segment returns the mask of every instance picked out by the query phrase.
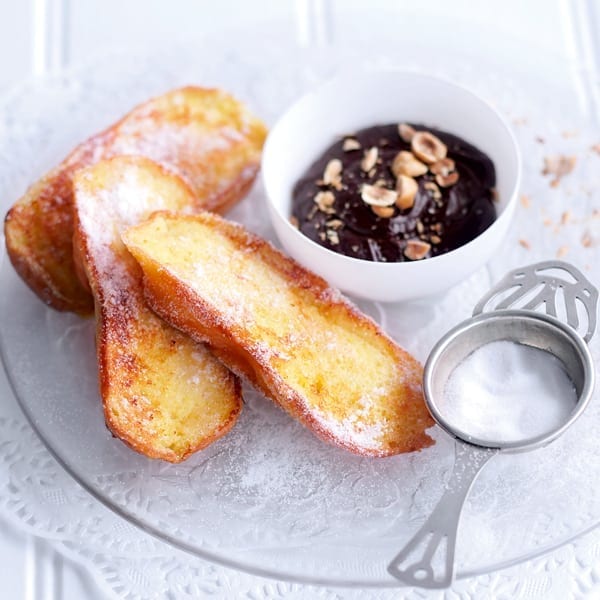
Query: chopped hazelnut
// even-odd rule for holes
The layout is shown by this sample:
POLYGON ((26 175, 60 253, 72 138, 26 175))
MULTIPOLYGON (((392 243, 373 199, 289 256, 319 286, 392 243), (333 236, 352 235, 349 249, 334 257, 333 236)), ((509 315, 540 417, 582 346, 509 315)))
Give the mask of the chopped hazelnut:
POLYGON ((343 167, 342 162, 338 159, 331 159, 327 164, 324 171, 323 178, 323 183, 326 185, 330 185, 337 189, 341 189, 341 175, 343 167))
POLYGON ((436 180, 437 184, 441 187, 449 187, 457 183, 459 179, 459 175, 458 171, 454 171, 445 176, 440 174, 436 175, 436 180))
POLYGON ((389 206, 371 206, 371 210, 378 216, 382 218, 391 218, 394 213, 393 207, 389 206))
POLYGON ((432 164, 446 157, 447 153, 447 147, 439 138, 428 132, 423 131, 415 133, 411 142, 411 148, 416 157, 428 164, 432 164))
POLYGON ((333 230, 327 230, 326 234, 327 238, 332 245, 336 245, 339 244, 339 236, 337 232, 333 230))
POLYGON ((405 123, 401 123, 398 127, 398 131, 401 138, 404 142, 410 143, 415 135, 416 131, 413 127, 405 123))
POLYGON ((428 243, 417 239, 411 239, 407 241, 407 244, 404 250, 404 255, 411 260, 420 260, 426 257, 430 250, 432 246, 428 243))
POLYGON ((433 174, 438 175, 446 176, 455 170, 455 161, 447 157, 437 161, 430 166, 430 170, 433 174))
POLYGON ((396 182, 396 187, 397 195, 396 206, 403 210, 411 208, 414 204, 415 199, 418 189, 418 185, 415 179, 412 178, 405 175, 399 175, 396 182))
POLYGON ((378 148, 374 146, 365 151, 364 156, 361 163, 361 169, 367 173, 372 170, 375 166, 378 158, 378 148))
POLYGON ((395 191, 383 187, 366 184, 364 184, 361 189, 361 198, 367 205, 382 207, 388 207, 393 205, 396 201, 398 195, 395 191))
POLYGON ((394 159, 391 169, 395 176, 403 175, 411 177, 417 177, 428 172, 428 166, 416 158, 412 152, 406 151, 400 151, 394 159))
POLYGON ((344 139, 342 148, 344 152, 348 152, 358 150, 361 148, 361 144, 356 139, 352 138, 348 138, 344 139))
POLYGON ((335 195, 330 191, 321 191, 316 194, 314 198, 314 202, 320 211, 326 214, 334 214, 335 210, 333 209, 333 205, 335 201, 335 195))

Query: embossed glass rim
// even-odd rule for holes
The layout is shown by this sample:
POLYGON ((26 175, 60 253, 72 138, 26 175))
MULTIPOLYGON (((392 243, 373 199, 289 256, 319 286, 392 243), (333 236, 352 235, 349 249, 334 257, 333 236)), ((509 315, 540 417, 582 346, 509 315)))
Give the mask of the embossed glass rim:
MULTIPOLYGON (((341 579, 322 577, 304 576, 275 569, 270 570, 241 561, 233 560, 222 554, 194 546, 169 534, 146 522, 141 518, 118 505, 78 474, 76 466, 58 453, 36 425, 34 415, 29 411, 26 399, 19 394, 12 374, 7 365, 8 348, 0 326, 0 357, 5 367, 7 378, 20 408, 31 427, 51 455, 66 472, 93 497, 115 514, 153 537, 189 554, 226 567, 240 570, 253 575, 290 581, 304 584, 323 585, 342 587, 391 588, 403 587, 393 580, 386 582, 348 578, 341 579)), ((458 572, 457 579, 465 579, 505 569, 542 556, 558 549, 582 536, 586 535, 600 526, 599 520, 571 533, 562 539, 539 547, 521 556, 472 569, 467 569, 458 572)), ((85 72, 98 60, 107 58, 97 56, 83 64, 63 72, 60 76, 67 79, 76 78, 78 72, 85 72)), ((0 273, 11 266, 4 250, 0 256, 0 273)), ((4 92, 1 96, 6 96, 17 91, 20 86, 4 92)), ((0 313, 0 325, 7 316, 0 313)), ((57 78, 49 76, 50 81, 57 78)), ((24 82, 22 86, 32 82, 24 82)))

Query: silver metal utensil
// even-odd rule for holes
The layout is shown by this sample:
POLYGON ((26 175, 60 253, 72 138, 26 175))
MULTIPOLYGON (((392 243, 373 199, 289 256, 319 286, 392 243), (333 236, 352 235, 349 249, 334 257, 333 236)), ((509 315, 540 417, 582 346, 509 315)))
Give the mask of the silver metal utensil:
POLYGON ((455 552, 458 528, 463 504, 475 480, 486 463, 496 454, 530 451, 547 445, 558 437, 582 414, 590 400, 594 385, 594 369, 591 354, 587 346, 595 331, 598 300, 598 290, 572 265, 559 261, 546 261, 510 272, 480 300, 473 312, 473 317, 453 328, 436 344, 427 361, 424 373, 424 394, 428 408, 438 425, 456 440, 455 465, 444 494, 429 518, 388 566, 388 573, 406 584, 429 588, 445 588, 453 583, 455 571, 455 552), (561 361, 575 388, 578 401, 567 419, 548 432, 520 440, 508 442, 477 437, 449 422, 444 415, 442 399, 445 385, 453 371, 464 359, 478 348, 494 341, 509 341, 547 351, 561 361), (546 312, 535 312, 542 307, 546 312), (558 318, 559 312, 566 322, 558 318))

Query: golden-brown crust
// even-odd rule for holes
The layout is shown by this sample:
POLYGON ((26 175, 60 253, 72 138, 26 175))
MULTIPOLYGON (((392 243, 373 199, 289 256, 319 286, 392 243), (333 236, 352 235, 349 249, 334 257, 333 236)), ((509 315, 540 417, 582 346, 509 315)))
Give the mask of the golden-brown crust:
POLYGON ((90 284, 96 307, 96 341, 100 388, 106 423, 111 431, 131 448, 149 457, 178 463, 228 432, 238 418, 241 408, 241 387, 239 381, 214 358, 205 346, 193 341, 165 323, 148 308, 144 301, 140 268, 120 240, 119 231, 145 217, 157 206, 168 207, 174 210, 189 210, 195 201, 194 194, 180 178, 153 162, 141 157, 115 157, 80 171, 74 178, 74 248, 82 274, 90 284), (182 407, 180 416, 176 407, 182 407))
POLYGON ((58 310, 72 311, 83 315, 92 313, 93 305, 90 293, 78 278, 72 250, 73 223, 72 216, 72 177, 77 170, 103 159, 122 154, 147 156, 176 172, 192 187, 198 199, 196 207, 222 212, 230 208, 246 194, 258 172, 261 150, 266 134, 265 126, 249 113, 241 103, 222 91, 189 86, 168 93, 139 105, 115 124, 76 147, 61 164, 32 185, 7 213, 4 226, 7 250, 12 264, 29 287, 47 304, 58 310))
MULTIPOLYGON (((155 213, 148 222, 127 231, 123 240, 143 268, 146 299, 155 311, 173 325, 197 340, 206 341, 219 359, 236 373, 248 379, 251 383, 324 440, 361 455, 386 456, 420 449, 433 443, 424 430, 434 424, 424 404, 420 385, 421 369, 417 362, 382 332, 377 325, 350 305, 321 279, 278 251, 269 243, 249 233, 239 226, 207 213, 194 217, 177 216, 166 213, 155 213), (402 423, 393 424, 394 436, 380 445, 362 443, 360 437, 339 434, 340 423, 327 423, 311 408, 309 399, 291 384, 256 345, 256 340, 250 337, 241 319, 228 320, 221 309, 202 292, 200 280, 191 287, 187 272, 182 277, 179 263, 164 263, 156 259, 155 245, 176 244, 169 236, 169 222, 201 223, 208 228, 206 235, 214 235, 214 246, 219 247, 219 235, 232 241, 236 252, 251 257, 283 277, 284 284, 292 290, 293 302, 311 309, 315 307, 326 317, 331 316, 331 322, 358 331, 398 366, 398 397, 396 401, 402 405, 392 411, 402 423), (167 231, 155 239, 153 223, 167 231), (139 241, 147 235, 149 242, 139 241)), ((205 266, 210 257, 196 253, 192 258, 205 266)), ((268 305, 273 290, 264 288, 264 303, 268 305)), ((316 364, 305 364, 306 371, 317 370, 316 364)), ((239 275, 226 272, 227 279, 239 275)), ((192 259, 186 254, 186 263, 192 259)), ((242 313, 244 301, 240 300, 242 313)))

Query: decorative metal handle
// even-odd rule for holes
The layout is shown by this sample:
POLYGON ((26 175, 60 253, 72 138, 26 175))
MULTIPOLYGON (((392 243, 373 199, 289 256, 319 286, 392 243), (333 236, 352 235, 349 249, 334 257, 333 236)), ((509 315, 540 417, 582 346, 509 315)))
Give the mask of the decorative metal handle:
POLYGON ((392 576, 409 585, 431 588, 446 588, 453 583, 455 571, 455 551, 457 535, 462 506, 473 484, 484 465, 496 454, 499 450, 481 448, 457 441, 454 468, 445 492, 432 513, 425 523, 388 566, 388 571, 392 576), (442 572, 435 572, 439 563, 442 572), (442 557, 435 559, 440 552, 442 557))
POLYGON ((518 307, 534 311, 543 304, 548 315, 558 318, 557 302, 562 297, 567 324, 580 334, 585 341, 589 342, 594 335, 597 321, 598 291, 580 271, 570 264, 562 261, 545 261, 508 272, 474 307, 473 316, 481 314, 494 299, 498 302, 489 310, 499 310, 518 307), (587 316, 587 322, 580 333, 581 324, 577 308, 579 304, 587 316), (513 289, 512 293, 505 295, 513 289))

